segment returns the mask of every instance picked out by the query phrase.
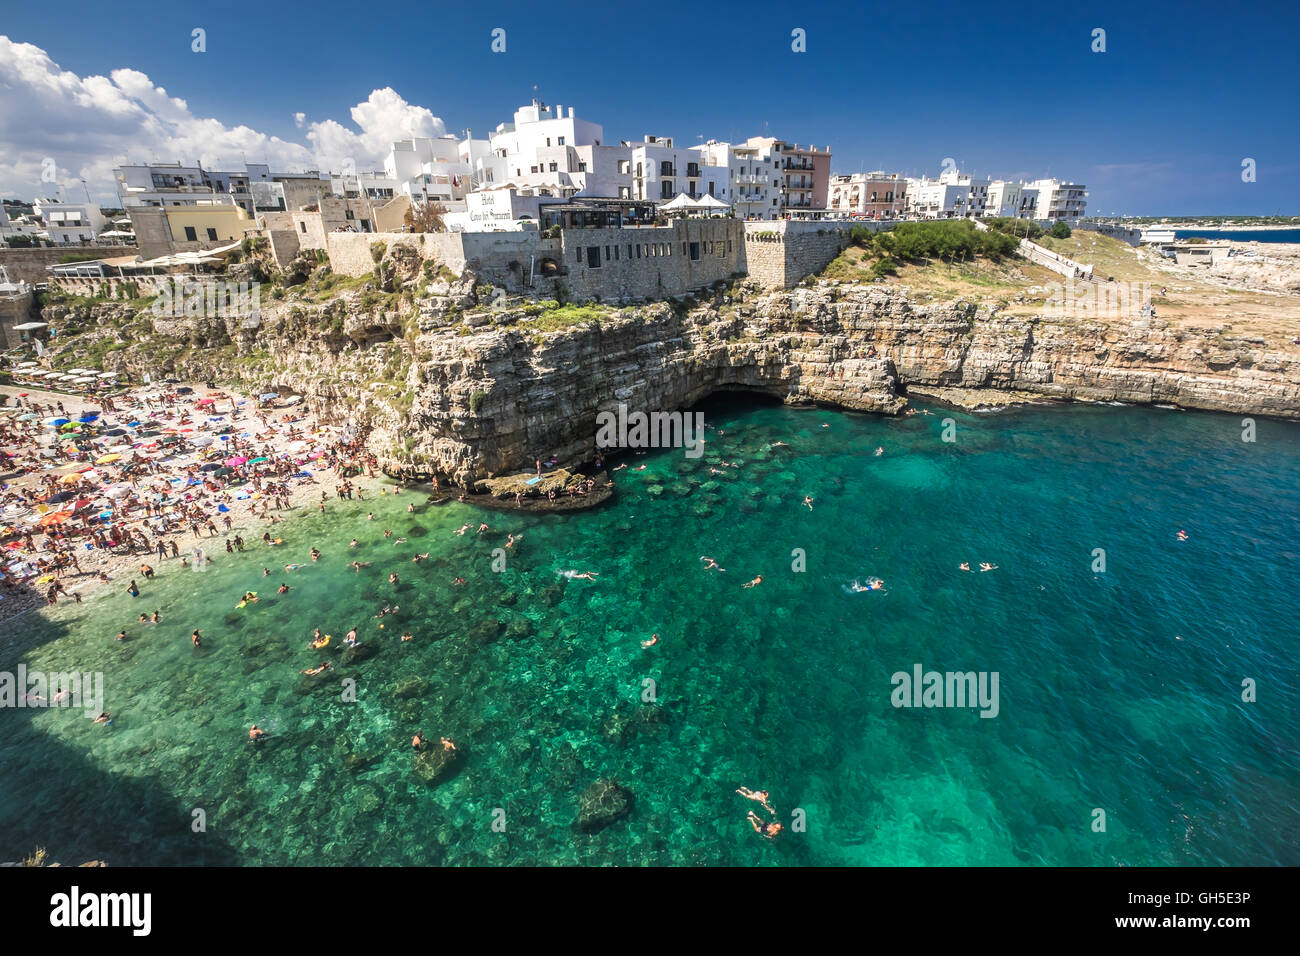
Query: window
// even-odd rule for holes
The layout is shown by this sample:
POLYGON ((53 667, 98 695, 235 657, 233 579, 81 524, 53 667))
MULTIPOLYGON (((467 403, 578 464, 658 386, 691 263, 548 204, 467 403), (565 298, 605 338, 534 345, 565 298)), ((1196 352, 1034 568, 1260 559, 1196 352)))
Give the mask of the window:
MULTIPOLYGON (((689 245, 689 256, 692 261, 698 261, 700 258, 700 243, 696 242, 691 242, 689 245)), ((687 244, 683 243, 684 247, 687 244)))
POLYGON ((587 169, 587 165, 585 161, 580 161, 578 164, 578 172, 585 172, 587 169))
POLYGON ((636 252, 636 258, 641 259, 642 255, 644 244, 636 244, 635 248, 636 252))
POLYGON ((624 175, 629 174, 631 164, 630 160, 620 160, 618 163, 618 171, 620 175, 624 175))
POLYGON ((553 172, 557 171, 557 163, 552 161, 549 165, 549 171, 553 172))
POLYGON ((636 172, 635 174, 637 178, 641 178, 643 175, 643 165, 640 161, 636 165, 636 172))
POLYGON ((614 258, 617 262, 620 258, 620 247, 616 244, 614 247, 614 258))
POLYGON ((535 165, 530 167, 530 173, 535 174, 539 172, 538 166, 535 165))
POLYGON ((582 260, 582 247, 578 245, 575 249, 575 261, 580 264, 582 260))
POLYGON ((604 247, 605 251, 605 260, 609 262, 610 256, 610 247, 611 246, 607 245, 604 247))
POLYGON ((546 146, 549 148, 551 145, 551 140, 548 136, 546 139, 546 146))
POLYGON ((627 244, 627 255, 630 261, 633 257, 632 244, 627 244))
POLYGON ((197 236, 195 227, 187 226, 184 229, 187 242, 188 241, 197 241, 197 236))
POLYGON ((305 222, 300 222, 300 231, 306 234, 307 227, 305 222))
POLYGON ((732 240, 727 240, 726 249, 727 253, 731 253, 732 251, 733 244, 732 240))
POLYGON ((589 246, 587 249, 587 264, 589 268, 601 268, 600 250, 600 246, 589 246))
POLYGON ((565 137, 561 136, 562 137, 558 137, 557 144, 560 146, 565 146, 566 142, 565 137))
POLYGON ((660 176, 670 176, 674 175, 672 164, 672 162, 667 160, 661 161, 660 168, 660 176))

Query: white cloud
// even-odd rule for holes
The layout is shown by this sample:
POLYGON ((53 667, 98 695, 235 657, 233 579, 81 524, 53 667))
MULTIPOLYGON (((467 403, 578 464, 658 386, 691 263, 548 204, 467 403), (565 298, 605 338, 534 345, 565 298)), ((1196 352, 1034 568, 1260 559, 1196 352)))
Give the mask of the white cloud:
POLYGON ((39 47, 0 36, 0 196, 29 199, 54 192, 60 185, 69 196, 80 192, 80 180, 85 178, 92 196, 103 205, 118 205, 112 169, 124 162, 200 162, 212 168, 241 169, 241 155, 253 162, 266 161, 277 171, 340 169, 348 159, 359 169, 379 168, 393 140, 413 136, 435 136, 444 133, 444 123, 427 108, 410 104, 391 88, 377 90, 350 110, 352 127, 330 120, 307 124, 305 113, 293 113, 296 128, 306 128, 306 143, 297 143, 241 125, 230 126, 218 118, 194 116, 184 98, 173 96, 142 72, 127 68, 111 70, 110 76, 81 76, 62 69, 39 47), (57 166, 58 184, 41 182, 42 161, 49 156, 57 166))

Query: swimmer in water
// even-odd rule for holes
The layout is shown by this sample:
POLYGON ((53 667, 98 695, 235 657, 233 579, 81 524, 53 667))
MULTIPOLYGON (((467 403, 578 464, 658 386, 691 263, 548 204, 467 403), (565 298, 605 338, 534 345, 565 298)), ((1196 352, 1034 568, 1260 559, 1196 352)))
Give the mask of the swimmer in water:
POLYGON ((396 572, 391 572, 388 578, 388 582, 395 585, 400 583, 400 579, 396 572))
POLYGON ((981 562, 979 566, 981 572, 986 572, 998 569, 997 565, 985 562, 981 562))
POLYGON ((373 513, 374 512, 370 512, 367 516, 367 520, 371 521, 375 520, 373 513))
POLYGON ((355 628, 349 630, 345 638, 345 643, 354 646, 357 644, 357 633, 355 628))
POLYGON ((314 547, 310 551, 311 560, 314 562, 318 561, 321 556, 321 552, 314 547))
POLYGON ((416 733, 412 739, 412 744, 413 750, 418 751, 416 752, 423 750, 426 740, 422 733, 416 733))
POLYGON ((879 446, 875 449, 873 454, 876 456, 881 456, 884 452, 883 447, 879 446))
POLYGON ((481 534, 490 530, 488 523, 480 523, 476 531, 476 534, 481 534))
POLYGON ((561 573, 565 576, 571 579, 585 579, 594 581, 598 574, 594 572, 587 572, 579 573, 573 570, 569 570, 561 573))
POLYGON ((308 676, 317 676, 324 671, 332 668, 332 664, 329 662, 325 662, 314 668, 305 669, 300 671, 300 674, 308 676))
POLYGON ((126 639, 127 635, 125 630, 120 630, 116 637, 116 640, 121 641, 126 639))
POLYGON ((1180 529, 1177 533, 1177 540, 1182 541, 1188 540, 1188 536, 1189 537, 1185 531, 1180 529))
POLYGON ((160 620, 160 611, 156 609, 153 613, 151 617, 151 622, 154 624, 158 624, 160 620))
POLYGON ((282 583, 277 589, 277 593, 282 594, 286 593, 292 589, 286 584, 282 583))
POLYGON ((518 538, 512 533, 508 534, 508 539, 505 545, 505 548, 510 548, 514 545, 517 540, 521 540, 523 536, 522 533, 518 538))
POLYGON ((453 741, 447 737, 443 736, 440 740, 444 750, 453 752, 457 750, 457 748, 453 741))
POLYGON ((656 632, 650 639, 642 641, 640 646, 643 648, 648 648, 656 645, 659 641, 659 636, 656 632))
POLYGON ((384 538, 388 538, 392 537, 393 533, 391 530, 386 530, 382 533, 384 538))
POLYGON ((254 724, 248 733, 249 739, 253 741, 259 741, 263 739, 267 736, 267 732, 259 728, 254 724))
POLYGON ((421 553, 423 554, 418 554, 412 558, 412 563, 417 563, 423 560, 427 560, 430 556, 429 553, 421 553))
POLYGON ((962 562, 959 566, 960 570, 968 572, 972 570, 970 567, 969 562, 962 562))
POLYGON ((767 790, 755 791, 743 786, 734 791, 738 794, 748 799, 753 800, 761 804, 770 813, 775 817, 775 811, 769 803, 770 794, 767 790))
POLYGON ((463 585, 466 583, 466 579, 462 577, 456 577, 452 580, 453 585, 463 585))
POLYGON ((462 536, 468 531, 472 524, 467 522, 454 532, 453 533, 457 535, 462 536))
POLYGON ((300 564, 289 564, 284 567, 285 572, 292 572, 304 566, 300 564))
POLYGON ((813 503, 814 499, 810 496, 806 495, 803 500, 803 504, 807 506, 809 510, 813 510, 813 503))
POLYGON ((370 566, 370 562, 363 562, 353 561, 349 566, 353 568, 354 570, 359 572, 360 568, 370 566))
POLYGON ((407 538, 403 536, 404 537, 398 537, 394 539, 394 544, 402 544, 407 542, 407 538))
POLYGON ((762 583, 763 579, 761 575, 758 575, 749 582, 745 583, 742 587, 747 588, 752 588, 762 583))
POLYGON ((701 556, 700 560, 707 562, 704 567, 704 570, 715 569, 721 572, 726 570, 719 566, 715 559, 705 556, 701 556))
POLYGON ((350 542, 349 547, 354 548, 358 546, 358 539, 354 538, 350 542))
POLYGON ((201 647, 201 636, 200 631, 197 629, 192 632, 191 640, 194 647, 201 647))
POLYGON ((110 712, 104 711, 97 715, 93 720, 94 723, 101 724, 106 724, 111 722, 112 716, 110 712))
POLYGON ((747 818, 756 832, 769 839, 774 839, 784 828, 782 824, 774 821, 766 822, 751 810, 747 813, 747 818))
POLYGON ((262 577, 269 577, 271 573, 268 567, 263 567, 262 577))
POLYGON ((407 642, 413 639, 413 635, 409 632, 404 632, 401 637, 401 642, 407 642))

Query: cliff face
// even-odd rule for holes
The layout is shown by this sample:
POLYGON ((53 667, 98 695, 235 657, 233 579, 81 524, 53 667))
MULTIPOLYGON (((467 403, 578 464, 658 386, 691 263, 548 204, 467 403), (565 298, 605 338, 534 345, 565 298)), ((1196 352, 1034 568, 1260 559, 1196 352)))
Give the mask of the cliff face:
POLYGON ((630 410, 667 411, 683 408, 715 391, 740 389, 765 393, 792 403, 820 403, 857 410, 895 414, 905 406, 908 386, 1013 391, 1055 399, 1175 404, 1182 407, 1294 418, 1300 417, 1300 354, 1280 355, 1251 342, 1161 328, 992 316, 969 304, 913 309, 904 298, 880 290, 827 288, 774 293, 735 307, 703 307, 680 316, 664 305, 646 307, 625 318, 549 336, 535 345, 521 325, 462 338, 443 337, 418 370, 419 382, 409 424, 417 449, 444 471, 465 478, 527 466, 533 458, 553 453, 564 462, 577 462, 591 451, 597 412, 625 403, 630 410), (471 411, 473 393, 481 392, 477 413, 471 411))
MULTIPOLYGON (((907 388, 1013 391, 1053 399, 1172 404, 1192 408, 1300 419, 1300 350, 1265 349, 1263 343, 1159 326, 1000 316, 964 302, 915 308, 895 289, 828 285, 710 302, 688 310, 661 303, 621 310, 601 322, 541 334, 525 310, 466 313, 455 331, 440 309, 423 307, 418 319, 403 320, 394 312, 366 314, 340 302, 309 312, 272 305, 254 330, 232 321, 173 327, 154 319, 154 332, 186 346, 163 362, 162 371, 186 377, 284 386, 305 393, 314 405, 343 414, 358 408, 372 420, 375 450, 388 467, 413 466, 467 481, 530 467, 534 458, 555 455, 567 466, 591 456, 598 412, 625 404, 630 411, 674 411, 721 390, 752 390, 795 402, 893 414, 907 406, 907 388)), ((159 372, 156 348, 107 352, 105 366, 159 372)), ((471 284, 451 292, 455 309, 473 308, 471 284)))

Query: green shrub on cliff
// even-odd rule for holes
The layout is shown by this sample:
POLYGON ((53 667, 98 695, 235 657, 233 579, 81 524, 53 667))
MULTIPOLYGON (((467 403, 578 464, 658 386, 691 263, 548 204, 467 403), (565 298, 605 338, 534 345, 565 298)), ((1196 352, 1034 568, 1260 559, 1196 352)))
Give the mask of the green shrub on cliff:
POLYGON ((475 390, 471 395, 469 401, 469 405, 471 412, 477 415, 480 411, 486 398, 486 393, 481 390, 475 390))

